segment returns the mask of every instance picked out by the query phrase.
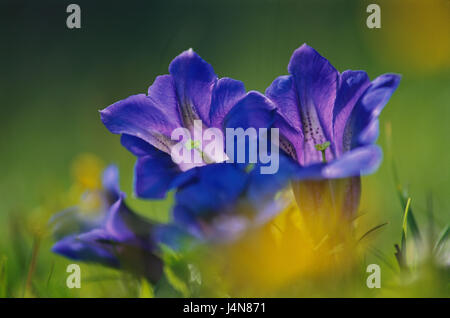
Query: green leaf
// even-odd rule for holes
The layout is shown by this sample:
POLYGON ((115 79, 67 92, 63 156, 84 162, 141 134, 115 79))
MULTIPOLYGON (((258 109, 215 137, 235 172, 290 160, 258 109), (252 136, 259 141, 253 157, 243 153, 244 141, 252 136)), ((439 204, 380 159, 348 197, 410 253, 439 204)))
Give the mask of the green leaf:
MULTIPOLYGON (((399 180, 396 166, 393 160, 392 161, 392 167, 394 179, 394 181, 396 185, 397 195, 400 201, 401 205, 403 209, 406 209, 406 207, 408 199, 408 194, 405 190, 404 192, 403 189, 399 182, 399 180)), ((414 215, 411 207, 409 207, 408 218, 407 222, 409 227, 411 231, 412 236, 416 241, 420 241, 421 237, 419 229, 414 215)))
POLYGON ((376 257, 379 259, 386 265, 394 272, 396 272, 396 270, 387 257, 383 253, 383 252, 379 250, 372 246, 369 246, 368 250, 376 257))
POLYGON ((406 240, 407 232, 407 227, 408 214, 410 207, 411 202, 411 198, 408 198, 405 209, 403 219, 403 225, 402 227, 405 238, 406 240))
POLYGON ((187 269, 182 258, 182 255, 171 249, 167 246, 162 244, 160 247, 162 252, 162 258, 165 264, 164 271, 166 278, 169 283, 177 292, 181 293, 182 297, 190 297, 190 292, 187 283, 179 276, 183 276, 183 269, 187 269), (178 276, 177 272, 182 274, 178 276), (174 270, 179 269, 176 271, 174 270))
POLYGON ((373 233, 378 230, 387 225, 388 223, 389 222, 384 222, 386 223, 380 224, 378 225, 369 230, 361 236, 359 240, 357 241, 359 242, 363 240, 363 239, 367 237, 372 233, 373 233))
POLYGON ((165 266, 164 268, 164 272, 166 276, 168 281, 172 286, 173 288, 182 294, 182 297, 186 298, 190 296, 190 293, 187 284, 175 274, 169 266, 165 266))
POLYGON ((405 208, 403 216, 402 231, 401 240, 401 244, 399 248, 398 245, 395 245, 396 251, 395 255, 399 264, 400 268, 405 268, 406 264, 406 240, 407 236, 408 218, 410 207, 411 202, 411 198, 408 198, 405 208))
POLYGON ((448 224, 445 229, 442 232, 434 247, 433 251, 436 252, 445 244, 450 237, 450 228, 448 224))
POLYGON ((154 298, 154 292, 152 287, 146 279, 142 279, 141 284, 139 298, 154 298))

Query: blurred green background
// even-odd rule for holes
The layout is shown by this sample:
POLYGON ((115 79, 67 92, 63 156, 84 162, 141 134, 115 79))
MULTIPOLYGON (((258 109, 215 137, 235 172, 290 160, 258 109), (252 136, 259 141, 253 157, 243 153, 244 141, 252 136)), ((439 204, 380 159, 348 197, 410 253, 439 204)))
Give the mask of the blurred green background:
MULTIPOLYGON (((242 80, 248 90, 264 91, 274 78, 287 72, 286 68, 292 52, 305 42, 316 49, 340 71, 351 69, 365 69, 372 78, 389 71, 404 75, 400 85, 382 114, 379 141, 386 153, 385 124, 389 122, 392 128, 392 147, 401 183, 409 186, 414 212, 419 221, 424 220, 427 196, 432 195, 436 221, 443 226, 450 221, 450 6, 447 0, 419 1, 414 0, 376 1, 381 7, 382 29, 367 29, 366 24, 366 6, 374 1, 323 0, 319 1, 230 0, 224 1, 42 1, 2 0, 0 4, 0 75, 1 106, 0 111, 0 168, 0 265, 0 296, 127 296, 125 287, 110 289, 107 278, 99 284, 88 284, 81 291, 65 289, 65 267, 72 262, 49 252, 52 241, 49 237, 44 237, 33 259, 33 229, 46 223, 49 216, 65 206, 59 198, 72 184, 70 169, 73 160, 81 153, 94 153, 106 163, 117 163, 120 168, 122 189, 128 194, 130 204, 144 214, 162 221, 167 220, 170 202, 141 202, 132 196, 133 156, 121 147, 118 136, 111 135, 101 123, 98 110, 130 95, 145 92, 157 75, 166 73, 171 60, 185 49, 192 48, 213 66, 218 75, 242 80), (66 26, 66 6, 74 2, 81 6, 82 28, 70 30, 66 26), (29 266, 35 261, 32 274, 29 266)), ((363 178, 363 194, 362 209, 367 227, 389 221, 376 243, 388 254, 394 251, 393 244, 400 241, 402 209, 397 199, 390 165, 385 160, 377 173, 363 178)), ((92 273, 92 281, 110 272, 93 266, 82 265, 92 273)))

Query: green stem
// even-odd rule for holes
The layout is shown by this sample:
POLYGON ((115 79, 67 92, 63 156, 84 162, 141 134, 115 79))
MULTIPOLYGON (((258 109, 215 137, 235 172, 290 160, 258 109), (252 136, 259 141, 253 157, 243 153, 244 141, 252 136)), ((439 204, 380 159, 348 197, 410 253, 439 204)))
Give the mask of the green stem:
POLYGON ((321 152, 322 156, 322 159, 323 163, 326 163, 326 156, 325 152, 328 147, 330 146, 330 142, 328 141, 326 141, 322 144, 316 144, 315 146, 316 150, 321 152))
POLYGON ((325 150, 321 150, 322 155, 322 159, 323 163, 326 163, 327 162, 325 152, 325 150))

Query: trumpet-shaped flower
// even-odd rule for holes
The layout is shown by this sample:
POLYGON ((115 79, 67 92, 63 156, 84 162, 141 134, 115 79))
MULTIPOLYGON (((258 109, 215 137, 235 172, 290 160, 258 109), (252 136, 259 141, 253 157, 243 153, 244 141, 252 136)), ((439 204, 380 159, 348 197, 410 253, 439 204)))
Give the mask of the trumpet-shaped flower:
POLYGON ((101 181, 95 181, 101 178, 97 175, 85 176, 86 179, 90 179, 92 183, 98 183, 102 185, 98 188, 88 189, 84 191, 78 204, 67 209, 53 216, 50 221, 53 236, 57 239, 73 234, 85 232, 99 226, 104 222, 107 212, 110 208, 119 198, 121 194, 118 182, 118 170, 116 166, 110 165, 103 171, 101 181))
POLYGON ((309 172, 309 177, 313 179, 343 178, 374 172, 380 163, 382 154, 378 146, 373 144, 378 136, 378 117, 399 83, 400 77, 394 74, 383 74, 371 82, 364 71, 347 71, 340 73, 323 57, 312 48, 304 44, 294 52, 288 66, 289 75, 279 77, 266 89, 266 94, 278 107, 278 115, 274 125, 280 128, 281 141, 279 146, 309 172))
POLYGON ((145 277, 154 283, 162 276, 162 261, 157 255, 158 251, 156 242, 154 238, 154 230, 156 225, 139 216, 128 208, 124 201, 125 195, 119 189, 117 167, 111 166, 106 169, 103 177, 105 206, 103 211, 94 219, 87 219, 77 213, 65 211, 55 216, 52 221, 55 229, 55 235, 58 240, 53 246, 52 251, 74 260, 98 263, 110 267, 124 269, 145 277), (68 227, 69 222, 73 227, 68 227))
POLYGON ((234 164, 219 163, 193 169, 191 174, 187 175, 177 186, 177 191, 175 195, 175 203, 172 211, 173 223, 158 229, 158 237, 161 242, 176 248, 180 246, 180 239, 188 237, 194 238, 202 242, 223 242, 236 239, 251 228, 259 227, 277 214, 285 206, 285 201, 281 199, 281 191, 287 186, 295 167, 287 157, 280 156, 280 170, 274 174, 261 174, 258 169, 259 164, 246 166, 234 164))
POLYGON ((148 94, 133 95, 108 107, 101 111, 101 118, 106 127, 113 133, 122 135, 121 140, 123 145, 137 157, 135 169, 135 194, 143 198, 163 198, 181 174, 197 166, 202 166, 206 164, 223 162, 225 149, 221 149, 208 152, 207 142, 202 142, 205 138, 202 128, 215 128, 223 132, 228 127, 269 127, 272 121, 275 107, 263 95, 256 92, 246 93, 242 82, 229 78, 218 78, 210 64, 206 62, 191 49, 177 56, 169 65, 169 75, 158 76, 148 90, 148 94), (199 136, 198 140, 184 140, 183 144, 191 151, 192 157, 201 152, 201 162, 175 163, 171 156, 175 146, 180 144, 181 138, 174 140, 171 135, 179 128, 185 128, 192 136, 199 136))
POLYGON ((280 128, 280 148, 299 164, 301 168, 296 178, 300 180, 329 180, 325 181, 307 181, 308 185, 294 184, 294 190, 298 201, 309 201, 309 210, 323 209, 322 200, 323 189, 327 189, 329 202, 336 201, 334 191, 342 192, 345 197, 340 200, 343 205, 337 209, 346 209, 352 215, 359 204, 360 175, 374 172, 378 167, 382 159, 382 151, 374 143, 378 136, 378 117, 399 83, 400 77, 394 74, 384 74, 371 81, 365 71, 347 71, 340 73, 323 57, 312 48, 304 44, 294 52, 288 66, 289 75, 279 77, 266 89, 266 94, 277 106, 278 112, 273 126, 280 128), (307 193, 300 194, 301 188, 305 188, 307 193), (346 181, 334 181, 328 179, 346 179, 346 181), (302 200, 300 196, 308 197, 302 200), (319 197, 315 201, 314 196, 319 197))
MULTIPOLYGON (((172 222, 166 225, 159 226, 157 230, 157 240, 176 249, 185 247, 190 248, 200 243, 223 243, 235 241, 251 229, 258 228, 268 222, 286 206, 285 194, 292 176, 296 172, 297 168, 294 162, 287 156, 277 152, 279 168, 275 173, 267 174, 261 173, 261 167, 267 165, 259 160, 254 164, 226 163, 217 163, 191 169, 179 176, 173 186, 177 188, 175 195, 175 201, 172 211, 172 222)), ((277 145, 271 144, 271 149, 277 145)))
MULTIPOLYGON (((297 168, 288 157, 282 157, 281 168, 275 175, 261 175, 256 168, 243 170, 239 165, 215 164, 193 169, 193 173, 178 186, 172 211, 173 223, 157 228, 157 240, 177 250, 191 249, 203 253, 206 249, 208 257, 199 262, 204 272, 219 276, 224 279, 231 295, 268 295, 285 287, 291 282, 313 277, 321 278, 332 272, 332 279, 339 279, 347 273, 353 270, 358 253, 350 222, 342 222, 342 218, 335 214, 317 213, 313 214, 303 213, 293 201, 289 191, 283 191, 297 168)), ((317 197, 322 194, 314 193, 317 197)))

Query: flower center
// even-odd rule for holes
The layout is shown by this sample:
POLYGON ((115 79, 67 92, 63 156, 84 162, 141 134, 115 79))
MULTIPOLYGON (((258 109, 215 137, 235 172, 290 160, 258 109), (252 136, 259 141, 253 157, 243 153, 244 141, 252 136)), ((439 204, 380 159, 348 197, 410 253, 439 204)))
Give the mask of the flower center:
POLYGON ((200 140, 198 140, 188 139, 185 144, 185 148, 188 150, 195 150, 199 152, 201 156, 204 163, 207 164, 215 163, 214 159, 213 159, 206 153, 202 150, 201 144, 200 140))
POLYGON ((323 163, 326 163, 326 157, 325 153, 326 149, 330 146, 330 142, 328 141, 323 142, 325 143, 320 144, 316 144, 315 146, 316 150, 320 151, 322 154, 322 159, 323 163))

